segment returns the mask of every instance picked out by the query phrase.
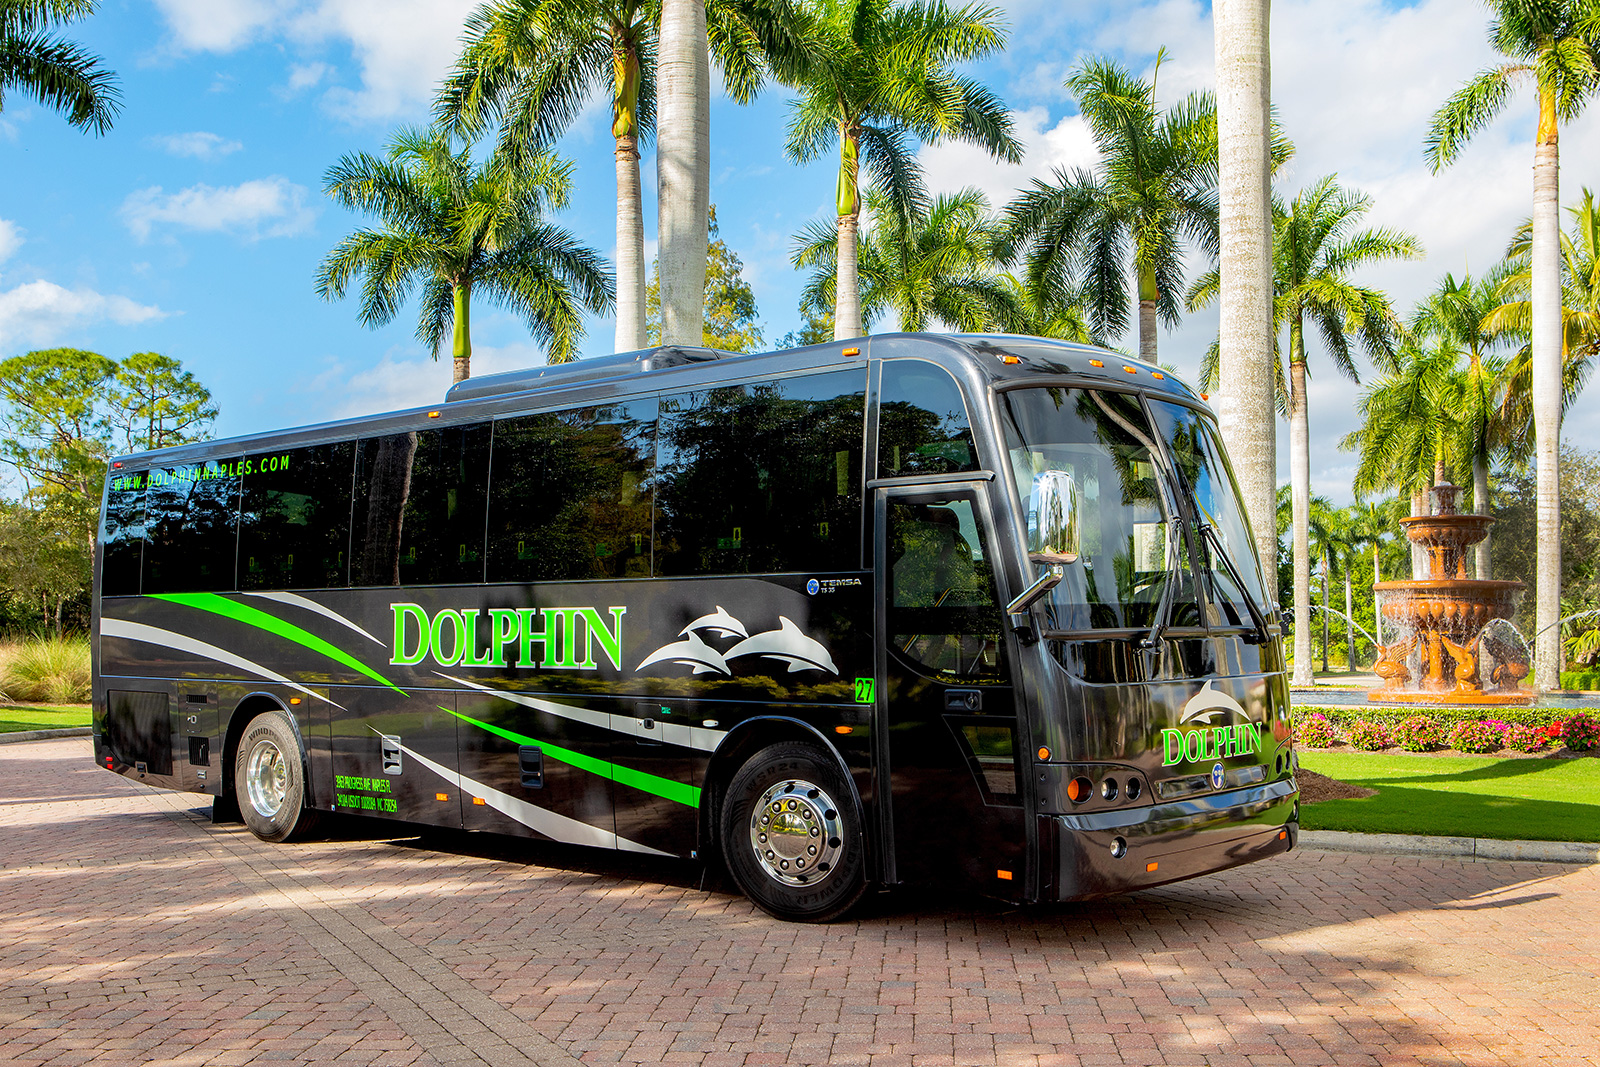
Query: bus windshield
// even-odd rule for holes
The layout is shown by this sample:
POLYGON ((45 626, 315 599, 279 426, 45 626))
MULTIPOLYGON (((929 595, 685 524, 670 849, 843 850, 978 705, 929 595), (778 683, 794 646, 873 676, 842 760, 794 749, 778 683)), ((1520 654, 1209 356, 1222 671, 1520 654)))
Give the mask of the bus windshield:
POLYGON ((1051 470, 1070 474, 1079 494, 1079 558, 1065 567, 1065 576, 1044 602, 1051 630, 1147 629, 1162 625, 1197 625, 1200 621, 1188 565, 1188 550, 1165 479, 1157 474, 1163 457, 1138 397, 1130 394, 1054 387, 1007 390, 1001 400, 1010 469, 1022 507, 1027 508, 1035 476, 1051 470), (1165 620, 1160 617, 1163 600, 1170 598, 1165 620))

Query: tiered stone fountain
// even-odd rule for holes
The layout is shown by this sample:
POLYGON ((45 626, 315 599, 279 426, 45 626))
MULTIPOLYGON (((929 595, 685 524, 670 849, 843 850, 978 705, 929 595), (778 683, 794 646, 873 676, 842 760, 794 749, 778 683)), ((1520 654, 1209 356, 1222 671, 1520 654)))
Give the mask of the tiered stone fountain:
POLYGON ((1511 580, 1470 579, 1466 575, 1467 550, 1484 538, 1495 520, 1485 515, 1457 514, 1455 500, 1460 487, 1443 485, 1432 490, 1435 514, 1409 517, 1400 521, 1410 541, 1427 549, 1429 572, 1428 578, 1382 582, 1374 586, 1379 614, 1393 636, 1393 643, 1379 646, 1380 658, 1373 669, 1385 683, 1367 696, 1373 702, 1490 704, 1531 704, 1535 693, 1520 684, 1529 672, 1529 647, 1510 622, 1525 584, 1511 580))

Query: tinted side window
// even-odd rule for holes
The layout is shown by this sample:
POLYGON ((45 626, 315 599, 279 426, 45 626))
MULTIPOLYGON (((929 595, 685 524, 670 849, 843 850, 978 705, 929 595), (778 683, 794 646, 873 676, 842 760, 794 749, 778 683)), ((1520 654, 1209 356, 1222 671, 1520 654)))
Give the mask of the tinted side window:
POLYGON ((383 585, 482 582, 490 425, 480 423, 365 439, 358 443, 356 488, 352 522, 352 585, 383 585))
POLYGON ((968 416, 959 388, 949 373, 934 364, 919 360, 888 360, 883 363, 879 427, 878 476, 887 477, 977 470, 978 464, 968 416))
POLYGON ((629 577, 649 577, 651 566, 651 477, 654 467, 656 402, 638 401, 583 410, 506 419, 495 423, 492 458, 487 577, 490 582, 629 577))
POLYGON ((108 489, 105 516, 105 537, 102 550, 101 591, 103 596, 136 595, 140 592, 140 573, 145 527, 144 517, 146 476, 144 472, 112 475, 108 489))
POLYGON ((240 459, 150 470, 145 498, 147 524, 141 592, 146 593, 234 590, 241 463, 240 459))
POLYGON ((859 371, 845 371, 664 398, 658 447, 656 574, 669 575, 859 569, 860 561, 861 472, 865 376, 859 371))
POLYGON ((337 588, 346 584, 354 442, 339 443, 246 456, 244 467, 240 528, 239 585, 241 589, 337 588))

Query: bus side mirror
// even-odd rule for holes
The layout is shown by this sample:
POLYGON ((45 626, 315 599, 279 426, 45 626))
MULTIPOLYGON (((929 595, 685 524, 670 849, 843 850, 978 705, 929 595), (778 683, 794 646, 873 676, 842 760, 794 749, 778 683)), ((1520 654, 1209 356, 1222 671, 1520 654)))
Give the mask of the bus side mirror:
POLYGON ((1034 477, 1028 505, 1028 531, 1030 559, 1035 563, 1052 564, 1069 564, 1078 560, 1080 543, 1079 522, 1079 492, 1071 473, 1055 470, 1045 470, 1034 477))

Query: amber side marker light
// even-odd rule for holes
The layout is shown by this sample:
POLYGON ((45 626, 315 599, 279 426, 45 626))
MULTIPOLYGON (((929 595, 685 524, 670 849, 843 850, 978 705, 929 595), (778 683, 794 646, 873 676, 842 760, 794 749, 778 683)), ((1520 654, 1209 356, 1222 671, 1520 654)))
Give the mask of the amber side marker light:
POLYGON ((473 797, 473 805, 486 806, 486 799, 479 797, 473 797))
POLYGON ((1147 873, 1157 871, 1158 867, 1158 862, 1152 862, 1147 864, 1145 868, 1147 873))
POLYGON ((1162 372, 1152 372, 1153 377, 1158 380, 1164 380, 1165 376, 1162 372))
POLYGON ((1132 375, 1136 375, 1138 372, 1137 368, 1126 365, 1125 364, 1123 368, 1126 373, 1132 375))
POLYGON ((834 728, 836 734, 843 735, 849 735, 853 733, 853 727, 848 725, 839 725, 834 728))
POLYGON ((449 800, 449 795, 446 793, 436 793, 436 800, 441 802, 449 800))
POLYGON ((1013 355, 1007 355, 1002 357, 1004 364, 1011 365, 1021 364, 1021 358, 1013 355))
POLYGON ((291 705, 297 705, 302 702, 302 698, 298 697, 291 697, 289 701, 291 705))
POLYGON ((860 350, 859 347, 847 347, 842 350, 842 355, 847 356, 855 356, 860 354, 860 350))
POLYGON ((1287 831, 1285 830, 1279 832, 1278 839, 1283 840, 1287 838, 1287 831))
POLYGON ((427 413, 427 418, 436 418, 440 417, 441 413, 440 411, 431 411, 427 413))
POLYGON ((1008 881, 1013 880, 1013 872, 1006 870, 996 870, 997 878, 1008 881))
POLYGON ((1103 367, 1104 365, 1103 361, 1096 359, 1089 360, 1090 365, 1094 367, 1099 368, 1103 367))
POLYGON ((1049 761, 1052 755, 1051 750, 1047 747, 1040 747, 1037 754, 1040 761, 1049 761))

